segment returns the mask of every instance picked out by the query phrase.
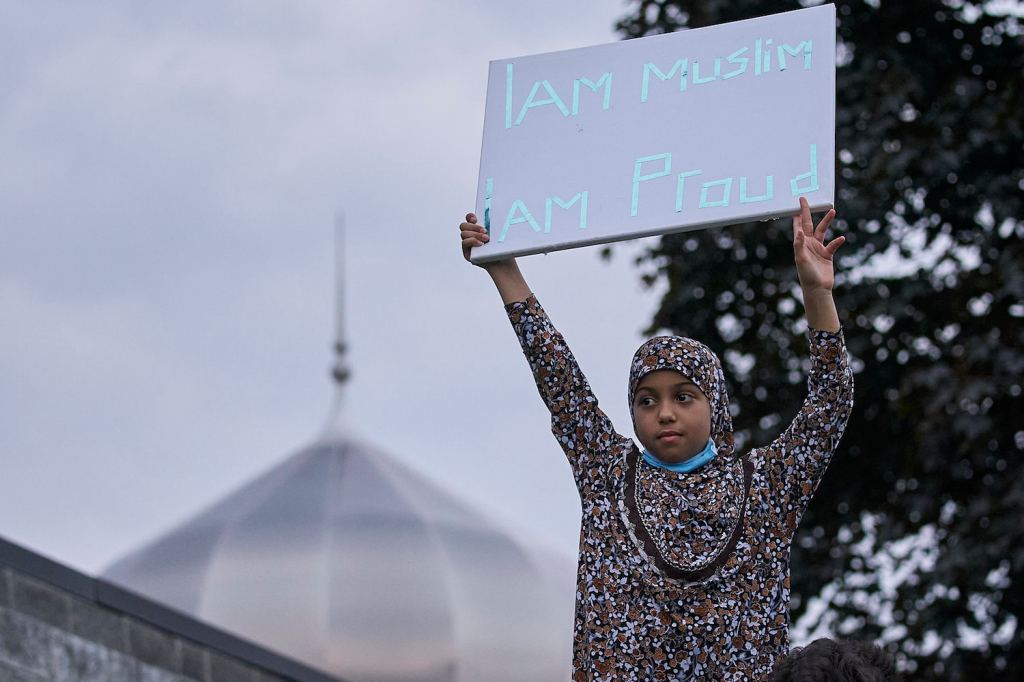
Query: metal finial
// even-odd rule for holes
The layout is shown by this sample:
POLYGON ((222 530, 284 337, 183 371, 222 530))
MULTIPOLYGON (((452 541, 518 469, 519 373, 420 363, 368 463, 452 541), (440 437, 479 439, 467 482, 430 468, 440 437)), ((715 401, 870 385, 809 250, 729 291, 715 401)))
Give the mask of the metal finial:
POLYGON ((343 213, 339 211, 335 215, 335 278, 336 282, 335 293, 336 333, 334 346, 335 354, 335 360, 331 372, 332 379, 339 386, 343 385, 351 375, 346 356, 347 348, 344 331, 344 267, 345 263, 344 254, 345 222, 343 213))

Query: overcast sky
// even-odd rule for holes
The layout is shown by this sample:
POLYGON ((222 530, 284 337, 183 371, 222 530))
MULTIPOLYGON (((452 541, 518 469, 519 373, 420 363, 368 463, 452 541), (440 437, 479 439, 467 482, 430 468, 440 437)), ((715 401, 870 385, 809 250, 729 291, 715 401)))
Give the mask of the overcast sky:
MULTIPOLYGON (((425 473, 529 539, 576 553, 579 504, 568 467, 548 430, 547 416, 489 278, 461 260, 456 225, 474 202, 488 60, 614 41, 613 23, 627 10, 623 0, 377 3, 250 1, 240 2, 7 2, 0 10, 0 535, 93 574, 313 441, 328 415, 333 389, 328 375, 334 329, 333 214, 343 208, 348 223, 347 326, 353 377, 346 389, 346 416, 356 434, 425 473)), ((630 431, 624 392, 628 362, 657 303, 657 292, 643 291, 632 258, 641 244, 618 247, 610 265, 593 248, 522 259, 523 271, 580 359, 603 405, 621 430, 630 431)))

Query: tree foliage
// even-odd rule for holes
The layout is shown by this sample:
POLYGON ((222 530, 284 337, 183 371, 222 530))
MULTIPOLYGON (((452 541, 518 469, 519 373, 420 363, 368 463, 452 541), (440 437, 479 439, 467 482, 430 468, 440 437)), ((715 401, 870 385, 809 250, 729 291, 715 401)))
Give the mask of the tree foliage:
MULTIPOLYGON (((836 298, 856 372, 856 404, 844 440, 804 520, 793 551, 794 617, 805 630, 824 627, 837 635, 878 639, 888 644, 916 679, 1024 679, 1024 518, 1024 327, 1024 224, 1022 218, 1024 135, 1024 49, 1017 2, 973 4, 959 0, 842 0, 837 3, 837 227, 849 240, 840 253, 836 298), (823 613, 807 609, 812 597, 829 605, 823 613)), ((667 330, 700 338, 722 349, 739 411, 736 431, 749 444, 767 443, 795 413, 804 395, 805 327, 794 268, 788 220, 666 236, 637 260, 645 282, 666 288, 648 332, 667 330)), ((634 3, 617 28, 628 38, 761 16, 813 4, 784 0, 644 0, 634 3)))

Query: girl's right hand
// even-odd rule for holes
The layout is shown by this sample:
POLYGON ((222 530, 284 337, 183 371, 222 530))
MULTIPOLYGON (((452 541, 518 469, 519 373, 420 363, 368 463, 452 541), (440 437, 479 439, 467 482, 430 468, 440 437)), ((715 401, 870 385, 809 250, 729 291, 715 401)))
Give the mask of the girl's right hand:
POLYGON ((490 238, 484 227, 477 224, 477 219, 475 213, 468 213, 466 216, 466 221, 460 224, 460 228, 463 252, 464 258, 469 262, 472 248, 486 244, 490 238))
MULTIPOLYGON (((495 284, 504 304, 508 304, 519 301, 526 301, 532 294, 522 275, 514 258, 508 257, 482 263, 478 265, 489 274, 495 284)), ((481 246, 489 242, 490 238, 485 228, 477 224, 477 218, 475 214, 469 212, 466 216, 466 222, 460 223, 460 231, 464 258, 471 263, 470 256, 473 248, 481 246)))

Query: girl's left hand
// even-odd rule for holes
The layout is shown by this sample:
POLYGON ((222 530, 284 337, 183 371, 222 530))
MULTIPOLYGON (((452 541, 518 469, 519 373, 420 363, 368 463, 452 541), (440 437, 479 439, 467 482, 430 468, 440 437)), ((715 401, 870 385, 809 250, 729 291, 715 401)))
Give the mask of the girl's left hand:
POLYGON ((804 197, 800 197, 800 213, 793 216, 794 250, 794 258, 800 282, 805 291, 812 289, 822 289, 831 291, 834 285, 833 255, 845 241, 844 235, 837 237, 826 244, 824 238, 827 230, 837 212, 831 208, 815 228, 809 205, 804 197))

